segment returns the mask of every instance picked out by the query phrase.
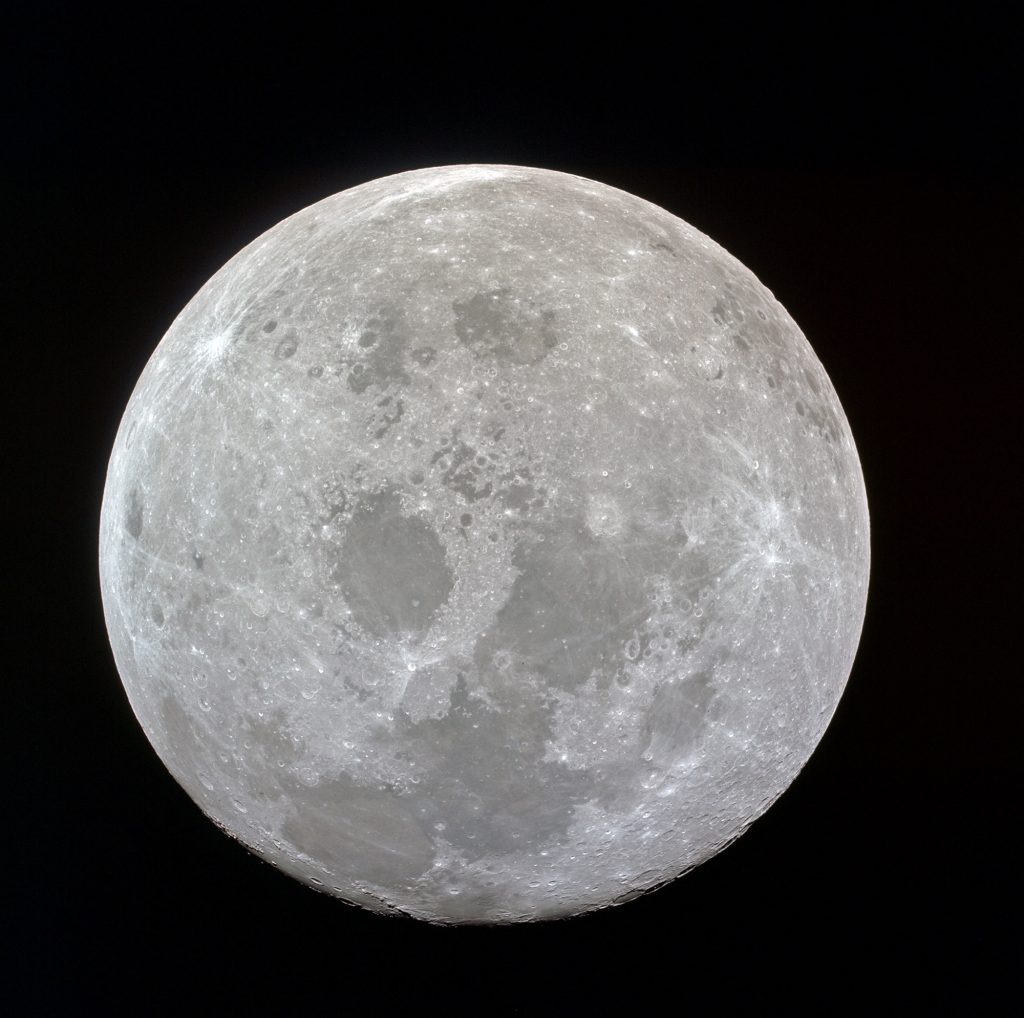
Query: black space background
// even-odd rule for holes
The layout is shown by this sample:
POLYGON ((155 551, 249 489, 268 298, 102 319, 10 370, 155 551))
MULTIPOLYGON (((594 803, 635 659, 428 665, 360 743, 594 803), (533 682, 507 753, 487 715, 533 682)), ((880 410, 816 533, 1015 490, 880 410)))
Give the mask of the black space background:
POLYGON ((13 4, 5 21, 5 280, 5 541, 5 746, 3 994, 15 1014, 420 1012, 553 1014, 842 1011, 855 1001, 870 1012, 993 1013, 1019 1010, 1021 722, 1018 635, 1020 380, 1012 358, 1021 342, 1021 89, 1008 5, 925 6, 915 16, 846 14, 807 4, 781 11, 657 14, 638 5, 555 16, 556 8, 454 7, 359 14, 347 6, 218 12, 216 5, 157 7, 132 15, 85 5, 13 4), (124 405, 149 355, 179 310, 228 257, 283 217, 332 192, 402 169, 461 162, 523 163, 587 175, 641 196, 695 224, 750 266, 802 326, 838 390, 860 449, 872 513, 873 575, 863 642, 845 695, 825 739, 793 787, 739 842, 682 880, 631 904, 571 921, 514 927, 442 929, 347 907, 288 880, 217 831, 169 777, 134 720, 109 653, 98 592, 95 542, 106 460, 124 405))

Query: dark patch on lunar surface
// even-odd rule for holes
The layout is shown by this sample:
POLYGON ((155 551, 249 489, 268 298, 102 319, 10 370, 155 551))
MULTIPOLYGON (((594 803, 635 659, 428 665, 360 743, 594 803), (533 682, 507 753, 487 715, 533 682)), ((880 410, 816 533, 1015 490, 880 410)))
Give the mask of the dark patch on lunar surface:
POLYGON ((402 399, 387 395, 376 402, 376 410, 372 419, 375 426, 373 433, 375 438, 379 439, 384 437, 392 426, 400 420, 404 414, 405 406, 402 399))
POLYGON ((684 757, 692 751, 705 727, 708 706, 715 692, 710 672, 701 672, 694 675, 667 680, 658 686, 645 728, 647 750, 655 762, 669 763, 684 757))
POLYGON ((571 689, 586 681, 595 668, 609 680, 622 658, 624 644, 647 619, 651 609, 645 601, 644 577, 665 568, 666 552, 662 542, 645 544, 641 535, 622 541, 617 538, 606 542, 592 536, 580 520, 568 520, 548 534, 545 541, 518 547, 512 559, 519 572, 492 628, 478 640, 475 656, 478 665, 485 668, 498 651, 507 651, 522 669, 542 675, 550 685, 571 689))
POLYGON ((347 382, 351 390, 360 394, 372 385, 383 387, 390 383, 405 384, 410 380, 403 363, 405 352, 410 340, 398 312, 381 308, 377 313, 367 319, 357 342, 360 351, 365 351, 363 357, 352 366, 348 375, 347 382))
POLYGON ((140 494, 137 488, 131 488, 125 514, 125 527, 129 534, 137 540, 141 535, 143 527, 143 517, 144 505, 140 494))
POLYGON ((354 512, 345 532, 343 544, 330 570, 330 578, 339 585, 355 620, 375 636, 420 634, 428 628, 435 613, 446 601, 454 585, 454 577, 446 559, 444 546, 433 528, 423 519, 403 515, 400 501, 392 492, 367 497, 354 512))
POLYGON ((473 860, 488 854, 513 852, 527 844, 535 845, 564 836, 572 819, 574 805, 589 798, 593 776, 542 760, 549 732, 550 710, 542 696, 520 698, 515 709, 495 710, 469 695, 464 681, 460 679, 453 693, 449 713, 443 718, 422 721, 408 729, 407 737, 416 757, 436 777, 424 783, 433 791, 417 795, 417 811, 426 824, 444 823, 440 835, 473 860))
POLYGON ((285 360, 290 358, 296 353, 298 346, 298 338, 296 333, 291 329, 289 333, 280 340, 275 349, 274 355, 276 359, 285 360))
POLYGON ((546 488, 534 488, 531 471, 526 465, 520 465, 501 475, 500 495, 507 508, 517 511, 520 515, 528 513, 532 509, 541 509, 545 504, 546 488))
POLYGON ((299 851, 323 862, 334 875, 380 883, 390 886, 407 887, 433 863, 435 849, 406 803, 388 790, 380 791, 360 786, 343 775, 310 788, 297 786, 290 791, 289 799, 296 812, 282 825, 282 833, 299 851))
POLYGON ((729 283, 725 283, 719 293, 720 295, 711 309, 711 318, 717 326, 735 326, 745 321, 746 317, 743 302, 737 298, 735 292, 729 283))
POLYGON ((472 502, 489 497, 493 490, 493 483, 485 477, 488 470, 493 470, 493 466, 483 467, 477 463, 477 454, 475 449, 464 442, 456 440, 449 446, 444 446, 432 456, 431 464, 444 464, 442 483, 459 494, 468 502, 472 502))
POLYGON ((819 393, 819 389, 810 373, 805 370, 804 375, 814 396, 810 397, 803 391, 804 400, 795 400, 795 408, 798 414, 805 418, 805 423, 815 435, 830 443, 836 443, 843 428, 833 408, 819 393))
POLYGON ((195 734, 190 716, 173 696, 166 696, 163 701, 161 707, 162 732, 169 747, 175 751, 175 763, 189 774, 194 774, 193 752, 198 748, 198 741, 195 734))
POLYGON ((555 312, 549 309, 538 309, 533 300, 516 297, 510 288, 501 288, 476 294, 467 300, 453 302, 452 306, 456 316, 455 331, 460 341, 471 348, 479 355, 489 355, 518 364, 535 364, 557 345, 558 340, 554 330, 555 312))

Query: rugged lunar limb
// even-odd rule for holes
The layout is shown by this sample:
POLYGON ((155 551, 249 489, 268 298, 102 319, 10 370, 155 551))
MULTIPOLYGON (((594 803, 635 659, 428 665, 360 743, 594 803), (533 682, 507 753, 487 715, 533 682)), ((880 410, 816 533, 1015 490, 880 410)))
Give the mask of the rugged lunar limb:
POLYGON ((197 804, 226 831, 293 877, 363 906, 443 922, 505 922, 573 914, 628 899, 704 861, 744 831, 790 784, 824 733, 848 677, 862 626, 869 569, 869 524, 862 473, 848 424, 830 381, 795 322, 750 271, 695 228, 642 199, 581 177, 519 166, 473 165, 425 169, 376 180, 316 203, 257 238, 209 281, 174 322, 141 375, 115 439, 102 506, 100 568, 106 620, 116 661, 134 711, 163 762, 197 804))

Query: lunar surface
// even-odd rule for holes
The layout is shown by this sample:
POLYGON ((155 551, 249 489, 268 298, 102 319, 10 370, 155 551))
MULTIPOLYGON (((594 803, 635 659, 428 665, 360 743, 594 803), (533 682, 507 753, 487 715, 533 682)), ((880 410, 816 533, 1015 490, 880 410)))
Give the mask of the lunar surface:
POLYGON ((863 623, 869 568, 869 522, 860 461, 836 392, 800 329, 766 287, 732 255, 676 216, 618 189, 565 173, 516 166, 470 165, 417 170, 369 182, 305 208, 252 242, 207 283, 173 323, 140 376, 114 441, 101 511, 100 572, 105 616, 117 666, 141 726, 175 779, 218 826, 294 878, 363 907, 445 923, 517 921, 570 915, 633 898, 713 856, 767 809, 800 771, 830 722, 851 668, 863 623))

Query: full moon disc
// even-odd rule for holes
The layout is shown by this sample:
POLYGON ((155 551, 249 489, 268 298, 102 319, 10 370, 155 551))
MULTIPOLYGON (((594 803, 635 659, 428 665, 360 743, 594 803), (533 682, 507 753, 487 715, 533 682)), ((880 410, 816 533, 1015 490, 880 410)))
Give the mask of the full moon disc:
POLYGON ((210 818, 253 851, 299 880, 364 907, 442 922, 506 922, 568 915, 624 901, 706 860, 742 833, 793 781, 829 724, 851 669, 866 609, 870 526, 860 463, 846 417, 827 375, 794 320, 746 267, 696 229, 648 201, 582 177, 524 166, 470 165, 413 170, 360 185, 299 211, 255 240, 215 274, 174 321, 140 376, 114 441, 101 510, 100 573, 106 621, 117 665, 135 714, 167 769, 210 818))

